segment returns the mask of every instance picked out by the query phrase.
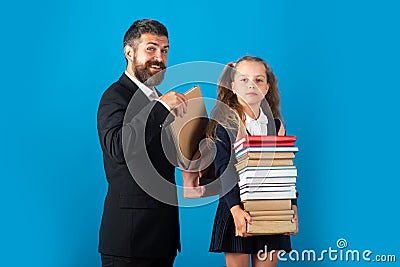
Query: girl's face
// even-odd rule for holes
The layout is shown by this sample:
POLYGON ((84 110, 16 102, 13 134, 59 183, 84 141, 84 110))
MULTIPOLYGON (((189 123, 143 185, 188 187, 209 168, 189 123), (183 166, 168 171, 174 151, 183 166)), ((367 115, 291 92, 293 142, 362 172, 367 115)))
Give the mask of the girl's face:
POLYGON ((238 63, 232 85, 233 92, 237 94, 239 102, 243 105, 247 103, 247 105, 251 106, 255 105, 259 105, 264 98, 267 93, 269 88, 269 84, 268 84, 265 66, 261 62, 247 61, 243 61, 238 63))

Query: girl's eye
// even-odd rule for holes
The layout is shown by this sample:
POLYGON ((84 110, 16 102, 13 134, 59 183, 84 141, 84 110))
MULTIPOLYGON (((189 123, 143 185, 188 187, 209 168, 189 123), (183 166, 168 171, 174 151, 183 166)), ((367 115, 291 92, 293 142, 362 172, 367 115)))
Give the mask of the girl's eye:
POLYGON ((241 79, 240 80, 240 81, 245 82, 249 81, 248 80, 247 78, 243 78, 241 79))
POLYGON ((258 79, 257 78, 256 82, 260 83, 264 81, 262 79, 258 79))

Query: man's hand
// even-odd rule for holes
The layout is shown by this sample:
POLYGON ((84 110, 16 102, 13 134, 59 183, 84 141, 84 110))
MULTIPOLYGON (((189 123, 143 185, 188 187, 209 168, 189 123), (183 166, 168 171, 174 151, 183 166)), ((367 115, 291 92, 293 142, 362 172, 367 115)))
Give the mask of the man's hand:
POLYGON ((170 109, 174 111, 175 115, 176 116, 183 117, 183 116, 187 111, 187 100, 186 96, 180 93, 172 91, 169 92, 161 96, 160 99, 161 100, 167 104, 170 108, 170 109))

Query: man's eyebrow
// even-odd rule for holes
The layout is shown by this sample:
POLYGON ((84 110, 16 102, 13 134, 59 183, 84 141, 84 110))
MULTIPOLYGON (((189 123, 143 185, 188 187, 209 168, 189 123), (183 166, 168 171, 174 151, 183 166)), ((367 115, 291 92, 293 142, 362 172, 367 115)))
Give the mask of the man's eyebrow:
MULTIPOLYGON (((158 43, 152 42, 148 42, 147 45, 152 44, 150 45, 160 46, 158 43)), ((162 48, 169 48, 169 45, 167 45, 162 48)))

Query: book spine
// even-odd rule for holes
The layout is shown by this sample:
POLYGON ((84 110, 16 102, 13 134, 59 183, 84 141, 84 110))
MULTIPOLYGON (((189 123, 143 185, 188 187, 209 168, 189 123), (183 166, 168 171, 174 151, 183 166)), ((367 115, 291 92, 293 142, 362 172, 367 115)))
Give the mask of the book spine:
POLYGON ((244 154, 250 152, 298 152, 298 147, 285 146, 265 147, 256 146, 246 147, 245 148, 243 144, 237 148, 235 149, 236 157, 239 157, 244 154))
POLYGON ((251 177, 256 178, 265 177, 263 178, 276 177, 297 177, 297 169, 267 169, 265 170, 246 170, 239 173, 239 178, 242 179, 250 178, 251 177))
POLYGON ((268 215, 264 216, 252 216, 253 221, 291 221, 293 219, 293 215, 268 215))
POLYGON ((248 212, 252 217, 265 216, 285 215, 294 215, 294 210, 290 209, 285 209, 287 210, 274 210, 256 211, 248 211, 248 212))
POLYGON ((264 212, 267 211, 271 212, 274 211, 291 210, 291 200, 289 199, 279 199, 275 200, 251 200, 243 201, 243 206, 246 211, 264 212))
POLYGON ((240 195, 241 201, 252 200, 265 200, 284 199, 295 199, 296 197, 296 191, 286 191, 284 192, 253 192, 241 193, 240 195))
POLYGON ((247 233, 254 234, 280 234, 294 232, 296 229, 296 224, 290 221, 253 221, 253 224, 247 223, 247 233))
POLYGON ((255 143, 281 143, 288 142, 293 143, 297 140, 295 136, 258 136, 252 135, 254 136, 247 136, 240 139, 234 142, 233 146, 236 147, 241 144, 246 143, 252 144, 255 143))
POLYGON ((244 185, 251 185, 258 186, 274 184, 276 185, 279 184, 295 184, 296 182, 296 177, 286 177, 266 178, 262 177, 257 178, 249 177, 245 179, 240 179, 238 183, 239 187, 243 186, 244 185))

